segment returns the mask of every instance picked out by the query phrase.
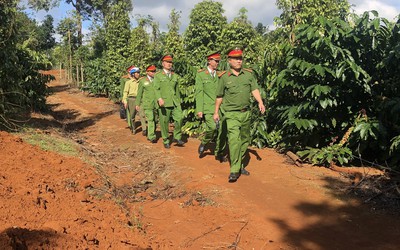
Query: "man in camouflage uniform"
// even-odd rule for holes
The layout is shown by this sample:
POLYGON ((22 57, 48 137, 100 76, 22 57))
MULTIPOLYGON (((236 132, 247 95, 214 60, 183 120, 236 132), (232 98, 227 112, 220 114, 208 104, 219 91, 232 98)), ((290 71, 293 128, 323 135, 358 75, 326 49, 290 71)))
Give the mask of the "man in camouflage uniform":
POLYGON ((138 92, 136 102, 136 111, 143 110, 144 115, 147 121, 147 129, 145 123, 142 124, 143 131, 147 131, 147 138, 151 143, 156 143, 155 124, 156 101, 155 96, 155 92, 153 84, 153 81, 156 70, 156 67, 153 65, 151 65, 146 68, 146 76, 141 78, 139 82, 138 92))
POLYGON ((251 94, 257 100, 260 112, 263 114, 265 109, 256 80, 251 70, 242 68, 243 56, 243 52, 239 47, 228 51, 228 62, 231 70, 221 73, 219 83, 217 88, 215 109, 213 117, 216 122, 220 119, 219 113, 220 107, 223 112, 226 120, 230 159, 230 169, 229 182, 235 182, 239 178, 240 174, 249 175, 250 173, 243 168, 242 162, 250 142, 250 118, 251 114, 250 110, 251 98, 251 94))
POLYGON ((138 88, 138 80, 140 76, 140 70, 138 67, 130 66, 129 71, 130 78, 125 84, 123 94, 122 101, 127 112, 127 119, 128 125, 134 135, 136 132, 135 120, 136 112, 137 114, 135 105, 138 88))
POLYGON ((200 159, 205 150, 205 146, 216 136, 215 157, 222 162, 225 161, 224 153, 226 141, 226 130, 225 122, 222 121, 222 116, 220 116, 221 120, 218 122, 219 126, 218 131, 217 128, 216 123, 213 118, 213 115, 215 108, 216 91, 218 83, 218 77, 217 68, 221 57, 219 52, 214 52, 207 56, 208 65, 206 69, 200 69, 196 75, 195 86, 196 112, 198 117, 204 120, 205 124, 205 132, 198 149, 200 159))
POLYGON ((168 149, 170 148, 169 131, 169 122, 172 115, 174 122, 174 126, 173 137, 179 147, 184 145, 184 142, 182 140, 182 133, 181 131, 183 119, 183 115, 181 107, 181 97, 179 87, 179 82, 180 76, 172 72, 173 59, 171 55, 164 55, 161 60, 163 69, 155 74, 153 83, 154 85, 156 97, 159 107, 159 115, 161 134, 163 141, 164 147, 168 149))

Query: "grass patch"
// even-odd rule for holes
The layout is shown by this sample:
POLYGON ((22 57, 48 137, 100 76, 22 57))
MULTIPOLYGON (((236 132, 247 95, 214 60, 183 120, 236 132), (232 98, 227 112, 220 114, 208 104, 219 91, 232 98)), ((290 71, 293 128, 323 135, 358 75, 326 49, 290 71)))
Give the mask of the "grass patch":
POLYGON ((55 152, 62 155, 71 156, 79 156, 79 150, 74 141, 58 136, 47 131, 40 131, 29 128, 18 134, 19 138, 20 137, 26 142, 33 145, 39 146, 42 150, 55 152))

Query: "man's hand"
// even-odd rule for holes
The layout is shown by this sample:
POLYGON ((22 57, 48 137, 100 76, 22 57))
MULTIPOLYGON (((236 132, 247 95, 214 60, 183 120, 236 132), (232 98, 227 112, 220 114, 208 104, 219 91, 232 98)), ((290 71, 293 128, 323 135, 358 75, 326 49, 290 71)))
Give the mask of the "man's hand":
POLYGON ((220 118, 218 113, 215 113, 213 116, 213 118, 215 122, 219 122, 220 118))
POLYGON ((261 102, 260 104, 259 102, 259 106, 258 104, 260 112, 263 114, 264 114, 266 109, 265 108, 264 104, 261 102))
POLYGON ((159 106, 162 107, 164 106, 164 100, 161 98, 159 98, 158 101, 159 106))
POLYGON ((136 105, 135 109, 136 107, 136 111, 139 111, 140 108, 141 107, 136 105))
POLYGON ((125 109, 127 109, 127 102, 126 101, 122 101, 123 104, 125 109))
POLYGON ((200 119, 201 118, 203 117, 203 112, 198 112, 197 115, 200 119))

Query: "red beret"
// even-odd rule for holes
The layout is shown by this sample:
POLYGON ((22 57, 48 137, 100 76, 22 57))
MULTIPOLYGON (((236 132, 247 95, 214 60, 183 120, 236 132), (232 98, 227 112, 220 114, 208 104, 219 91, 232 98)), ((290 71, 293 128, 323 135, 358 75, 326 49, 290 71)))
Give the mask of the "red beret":
POLYGON ((207 60, 213 60, 211 59, 217 60, 221 60, 221 56, 219 52, 215 52, 207 56, 207 60))
POLYGON ((133 65, 129 67, 125 70, 128 72, 129 72, 134 68, 136 67, 133 65))
POLYGON ((237 57, 242 57, 243 55, 243 51, 239 48, 233 48, 235 49, 231 49, 228 53, 228 57, 239 58, 237 57))
POLYGON ((156 71, 156 69, 155 65, 151 65, 147 67, 146 70, 147 71, 156 71))
POLYGON ((172 55, 166 54, 168 55, 164 55, 161 60, 161 61, 165 61, 172 62, 173 60, 173 59, 172 55))

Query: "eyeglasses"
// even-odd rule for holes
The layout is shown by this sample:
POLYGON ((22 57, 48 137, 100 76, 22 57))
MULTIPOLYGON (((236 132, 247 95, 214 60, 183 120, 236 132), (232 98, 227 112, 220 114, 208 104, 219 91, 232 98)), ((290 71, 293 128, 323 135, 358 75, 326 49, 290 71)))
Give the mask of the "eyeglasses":
POLYGON ((218 63, 220 62, 220 60, 216 60, 214 59, 215 62, 218 63))

